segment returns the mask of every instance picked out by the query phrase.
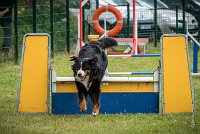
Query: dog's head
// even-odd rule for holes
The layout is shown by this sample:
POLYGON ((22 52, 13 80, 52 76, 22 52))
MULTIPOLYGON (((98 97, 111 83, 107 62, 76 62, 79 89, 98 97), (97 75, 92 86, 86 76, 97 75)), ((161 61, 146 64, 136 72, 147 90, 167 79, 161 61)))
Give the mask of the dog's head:
POLYGON ((74 56, 72 58, 71 56, 71 61, 74 61, 74 64, 72 65, 72 69, 74 72, 74 74, 75 78, 81 81, 84 81, 86 77, 90 77, 95 71, 96 70, 99 68, 98 60, 95 58, 81 58, 74 56))

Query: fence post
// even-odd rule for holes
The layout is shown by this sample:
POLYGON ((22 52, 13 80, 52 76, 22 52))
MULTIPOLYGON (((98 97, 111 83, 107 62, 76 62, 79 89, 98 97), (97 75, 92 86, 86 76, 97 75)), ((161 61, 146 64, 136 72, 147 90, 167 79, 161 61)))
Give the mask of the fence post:
POLYGON ((36 0, 34 0, 32 1, 33 11, 33 33, 36 33, 37 31, 37 23, 36 10, 36 0))
POLYGON ((18 0, 15 0, 14 11, 14 30, 15 44, 15 61, 17 64, 18 60, 18 7, 17 9, 18 5, 18 0))
POLYGON ((82 14, 83 12, 82 17, 83 18, 82 21, 83 33, 82 32, 83 36, 82 34, 83 38, 83 42, 85 42, 85 6, 83 6, 82 9, 82 14))
POLYGON ((127 36, 129 39, 130 35, 130 7, 128 1, 127 3, 127 36))
POLYGON ((193 73, 198 73, 198 52, 199 46, 195 43, 197 42, 194 42, 193 49, 193 73))
POLYGON ((99 0, 96 0, 96 9, 100 8, 99 7, 99 0))
POLYGON ((50 0, 50 26, 51 34, 50 32, 51 38, 51 56, 54 57, 54 24, 53 26, 54 20, 54 11, 53 4, 53 0, 50 0))
POLYGON ((69 54, 70 50, 70 19, 69 6, 69 1, 71 0, 66 0, 66 35, 67 47, 67 51, 69 54))
POLYGON ((186 4, 186 0, 182 0, 182 6, 183 10, 182 8, 183 16, 183 34, 186 34, 186 21, 185 16, 186 4))
POLYGON ((178 34, 178 5, 176 5, 176 34, 178 34))
POLYGON ((154 0, 154 44, 156 48, 157 46, 157 0, 154 0))

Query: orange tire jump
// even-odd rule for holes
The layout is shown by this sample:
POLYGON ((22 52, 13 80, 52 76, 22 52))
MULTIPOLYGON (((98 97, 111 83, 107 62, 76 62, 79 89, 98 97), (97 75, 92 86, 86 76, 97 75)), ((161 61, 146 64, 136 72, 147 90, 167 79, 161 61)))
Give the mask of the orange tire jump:
POLYGON ((94 13, 92 20, 92 24, 95 31, 101 35, 103 35, 105 32, 106 31, 102 28, 101 27, 99 23, 99 17, 101 14, 102 13, 108 11, 113 13, 117 19, 117 23, 115 27, 112 29, 108 31, 108 35, 109 37, 114 36, 121 31, 121 30, 123 26, 123 18, 119 10, 113 6, 107 5, 109 6, 103 6, 97 9, 94 13))

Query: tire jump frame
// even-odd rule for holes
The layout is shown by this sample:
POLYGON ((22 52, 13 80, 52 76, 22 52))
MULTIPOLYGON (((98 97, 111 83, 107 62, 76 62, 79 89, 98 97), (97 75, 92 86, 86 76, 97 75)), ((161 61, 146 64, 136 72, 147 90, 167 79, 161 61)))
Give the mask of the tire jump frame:
MULTIPOLYGON (((169 113, 192 112, 194 108, 193 103, 194 105, 193 91, 191 87, 191 80, 188 61, 187 52, 186 37, 183 35, 164 35, 162 38, 161 67, 160 71, 160 67, 154 71, 152 77, 104 77, 101 86, 102 91, 101 96, 101 105, 100 114, 111 114, 134 113, 169 113), (161 108, 158 107, 161 103, 161 108), (160 73, 162 77, 160 79, 160 73), (160 82, 162 86, 160 88, 160 82)), ((17 102, 17 113, 42 113, 65 114, 78 114, 80 113, 77 101, 76 88, 73 77, 57 77, 55 71, 50 68, 50 36, 47 34, 30 34, 25 34, 22 51, 23 55, 22 55, 18 93, 17 102)), ((91 105, 88 101, 88 109, 91 109, 91 105)), ((136 55, 143 57, 146 55, 136 55)), ((91 114, 91 111, 86 112, 91 114)), ((135 56, 131 55, 129 56, 133 57, 135 56)))
MULTIPOLYGON (((92 19, 91 18, 93 28, 101 37, 99 38, 106 37, 112 37, 119 33, 121 30, 123 26, 123 19, 122 15, 118 9, 114 6, 110 5, 104 5, 95 10, 94 14, 93 12, 92 19), (99 16, 104 12, 112 12, 115 16, 117 20, 115 27, 112 29, 107 31, 105 25, 104 29, 100 26, 99 21, 99 16)), ((140 54, 140 47, 138 43, 137 32, 137 28, 136 5, 136 0, 126 0, 132 8, 133 12, 132 17, 132 26, 133 24, 132 31, 132 37, 127 39, 131 41, 124 40, 124 44, 130 48, 131 48, 131 51, 129 52, 128 53, 125 49, 125 52, 108 52, 108 55, 113 55, 122 54, 120 55, 127 54, 140 54)), ((83 19, 84 9, 83 10, 84 5, 90 0, 79 0, 79 6, 78 25, 78 43, 77 48, 78 50, 82 48, 85 44, 85 43, 83 40, 83 32, 84 34, 83 25, 83 19)))

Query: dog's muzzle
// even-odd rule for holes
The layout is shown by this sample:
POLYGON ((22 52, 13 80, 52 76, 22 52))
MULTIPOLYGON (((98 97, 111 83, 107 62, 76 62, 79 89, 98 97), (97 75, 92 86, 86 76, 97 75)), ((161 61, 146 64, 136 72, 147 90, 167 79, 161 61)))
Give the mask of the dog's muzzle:
POLYGON ((77 74, 78 78, 82 81, 84 81, 86 77, 86 74, 85 73, 82 69, 78 71, 77 74))
POLYGON ((80 74, 82 73, 78 73, 78 75, 77 75, 81 81, 84 81, 86 77, 87 76, 80 74))

